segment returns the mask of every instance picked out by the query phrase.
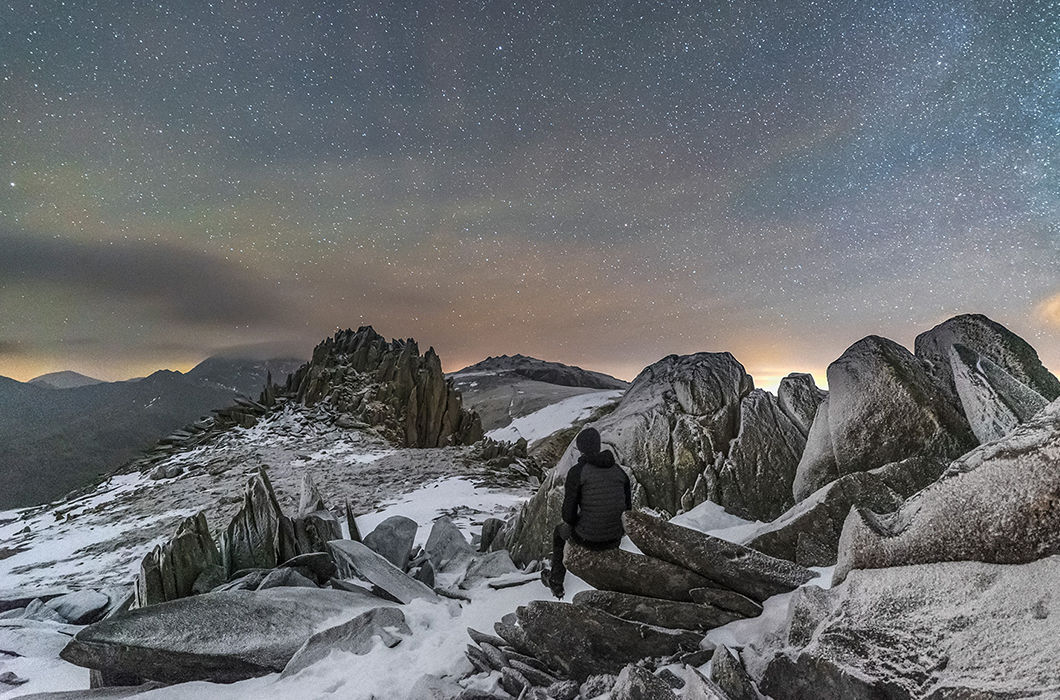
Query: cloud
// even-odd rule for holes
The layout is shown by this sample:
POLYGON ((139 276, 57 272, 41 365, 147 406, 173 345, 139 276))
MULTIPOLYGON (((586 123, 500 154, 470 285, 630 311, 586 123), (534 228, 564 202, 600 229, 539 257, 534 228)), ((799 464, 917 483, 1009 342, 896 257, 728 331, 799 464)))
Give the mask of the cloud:
POLYGON ((31 283, 71 289, 82 295, 101 297, 110 301, 149 305, 161 315, 161 320, 186 325, 213 324, 251 324, 277 322, 284 316, 282 305, 265 280, 252 276, 230 262, 168 243, 120 242, 87 242, 27 235, 21 232, 0 229, 0 279, 7 283, 31 283))
POLYGON ((1052 326, 1060 327, 1060 292, 1047 298, 1040 302, 1036 308, 1036 314, 1040 321, 1052 326))
POLYGON ((12 341, 0 340, 0 355, 9 356, 22 356, 28 354, 28 349, 23 343, 16 341, 12 341))

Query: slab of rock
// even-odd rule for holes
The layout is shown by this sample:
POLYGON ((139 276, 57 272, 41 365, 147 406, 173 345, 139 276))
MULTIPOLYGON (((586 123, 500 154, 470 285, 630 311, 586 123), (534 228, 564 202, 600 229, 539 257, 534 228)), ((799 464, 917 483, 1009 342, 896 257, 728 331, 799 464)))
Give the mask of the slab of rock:
POLYGON ((820 404, 807 436, 807 440, 793 479, 793 498, 797 504, 828 484, 838 479, 840 475, 835 456, 829 424, 829 401, 827 395, 820 404))
POLYGON ((257 590, 265 590, 270 588, 285 587, 317 588, 317 584, 312 580, 292 568, 278 568, 268 573, 258 586, 257 590))
POLYGON ((965 415, 979 442, 984 443, 1002 438, 1018 425, 1030 419, 1048 403, 1043 396, 1010 375, 991 360, 956 342, 950 349, 950 359, 953 381, 965 415))
POLYGON ((897 343, 877 336, 868 336, 849 347, 827 370, 829 390, 826 412, 831 445, 837 472, 832 478, 822 466, 828 462, 827 454, 818 453, 816 448, 828 449, 811 431, 807 449, 800 462, 795 482, 795 501, 802 500, 834 478, 857 471, 865 471, 920 454, 938 455, 952 459, 974 446, 975 439, 957 403, 942 391, 924 363, 897 343))
POLYGON ((299 518, 314 512, 327 510, 325 502, 309 471, 305 471, 303 475, 301 486, 298 513, 299 518))
POLYGON ((924 361, 945 391, 954 396, 955 389, 950 361, 950 350, 954 344, 959 344, 988 359, 1018 381, 1050 401, 1060 397, 1060 380, 1045 368, 1033 347, 1017 335, 1003 326, 980 314, 967 314, 954 317, 916 337, 914 346, 916 356, 924 361))
POLYGON ((504 520, 498 518, 492 517, 486 519, 482 525, 479 547, 479 551, 483 553, 491 551, 495 548, 491 547, 504 526, 504 520))
POLYGON ((337 567, 327 552, 312 552, 299 555, 281 564, 279 568, 291 568, 320 585, 326 584, 329 580, 337 575, 337 567))
POLYGON ((851 569, 877 568, 944 561, 968 560, 1006 564, 1023 563, 1060 553, 1060 499, 1060 400, 1055 401, 1031 420, 1000 440, 980 446, 954 462, 940 480, 909 499, 897 512, 887 517, 865 510, 851 510, 841 535, 835 580, 840 582, 851 569))
POLYGON ((731 442, 728 456, 719 464, 705 470, 703 474, 705 493, 715 502, 724 505, 725 510, 744 519, 770 521, 793 505, 793 481, 806 441, 805 436, 791 419, 783 412, 773 394, 756 388, 740 400, 738 435, 731 442))
POLYGON ((45 602, 49 600, 71 592, 69 588, 54 587, 50 588, 34 588, 0 589, 0 613, 15 609, 24 608, 34 600, 39 599, 45 602))
POLYGON ((730 590, 710 587, 691 589, 690 598, 694 602, 737 613, 744 617, 755 617, 762 613, 762 605, 743 595, 730 590))
POLYGON ((72 664, 118 673, 128 673, 167 683, 177 683, 195 680, 230 682, 281 671, 301 645, 314 634, 331 625, 343 615, 353 616, 379 606, 380 600, 374 596, 334 590, 299 588, 273 588, 260 592, 238 590, 204 594, 132 610, 81 629, 62 652, 61 657, 72 664))
POLYGON ((107 611, 111 604, 111 598, 105 594, 94 590, 83 590, 54 598, 46 602, 45 605, 56 611, 66 622, 76 625, 88 624, 101 618, 107 611))
POLYGON ((667 683, 642 667, 630 664, 624 667, 621 671, 611 692, 612 700, 677 700, 677 696, 667 683))
POLYGON ((596 588, 675 601, 691 601, 689 590, 710 586, 710 580, 682 566, 664 560, 619 549, 591 550, 570 541, 565 545, 563 562, 569 571, 596 588))
POLYGON ((167 542, 157 546, 142 559, 135 587, 135 606, 141 607, 188 596, 196 592, 195 584, 203 572, 221 565, 221 557, 210 534, 205 515, 202 511, 182 521, 173 537, 167 542))
POLYGON ((1055 581, 1060 580, 1060 556, 1021 565, 1000 565, 975 562, 950 562, 851 572, 845 583, 827 592, 811 587, 796 592, 782 646, 767 662, 758 684, 762 692, 776 700, 792 700, 811 697, 823 700, 893 700, 913 698, 979 698, 1056 697, 1060 692, 1060 598, 1055 593, 1055 581))
POLYGON ((363 538, 360 533, 354 516, 348 500, 346 500, 344 509, 347 523, 349 538, 355 541, 361 542, 363 538))
POLYGON ((803 437, 807 436, 820 404, 827 397, 827 392, 818 388, 811 374, 805 373, 792 373, 782 379, 779 385, 777 395, 777 401, 780 408, 795 425, 803 437))
POLYGON ((870 472, 856 472, 836 479, 803 500, 786 513, 757 531, 747 546, 773 557, 787 559, 803 566, 833 566, 836 561, 840 533, 852 506, 860 506, 879 512, 894 512, 904 499, 888 487, 881 478, 870 472))
POLYGON ((280 678, 289 677, 314 664, 336 650, 360 655, 369 653, 379 639, 388 649, 396 646, 404 635, 410 635, 411 631, 405 621, 404 614, 397 608, 388 606, 375 608, 364 612, 349 621, 314 634, 298 650, 285 667, 280 678))
POLYGON ((412 519, 399 515, 395 515, 384 520, 370 533, 363 538, 364 544, 384 557, 396 567, 404 571, 408 569, 409 559, 418 529, 417 523, 412 519))
POLYGON ((532 601, 528 605, 519 607, 516 612, 518 623, 535 652, 535 656, 573 680, 584 681, 589 675, 619 672, 626 664, 648 657, 668 656, 683 650, 691 650, 699 647, 703 636, 689 631, 667 630, 624 620, 590 607, 547 601, 532 601))
POLYGON ((408 603, 415 599, 420 598, 433 602, 440 602, 436 593, 422 583, 408 576, 384 558, 363 544, 352 540, 336 540, 328 543, 328 550, 343 576, 354 576, 366 580, 389 594, 402 603, 408 603))
POLYGON ((281 510, 270 482, 264 470, 260 469, 248 482, 244 491, 243 505, 229 524, 221 539, 222 562, 229 575, 240 570, 258 568, 270 569, 300 553, 297 548, 293 523, 281 510))
POLYGON ((305 553, 326 551, 326 542, 335 539, 342 539, 342 533, 341 526, 337 518, 327 510, 319 510, 293 519, 292 524, 294 530, 296 551, 305 553))
POLYGON ((726 646, 719 646, 715 649, 711 665, 711 680, 717 684, 731 700, 759 700, 759 696, 750 677, 739 659, 726 646))
POLYGON ((604 590, 579 591, 573 598, 574 605, 584 605, 596 608, 620 618, 664 628, 706 631, 745 617, 745 615, 703 604, 672 601, 604 590))
POLYGON ((454 523, 447 517, 443 516, 434 521, 425 548, 436 572, 446 573, 459 570, 467 565, 471 560, 474 553, 474 549, 454 523))
POLYGON ((481 582, 503 576, 519 573, 519 569, 514 564, 509 554, 505 549, 474 556, 459 584, 459 588, 468 589, 481 582))
POLYGON ((708 583, 693 587, 711 587, 712 582, 760 602, 773 595, 790 591, 815 578, 814 573, 789 561, 772 557, 744 546, 729 542, 674 524, 640 511, 628 511, 622 515, 627 536, 647 555, 685 567, 707 579, 708 583))
POLYGON ((0 650, 26 657, 56 658, 77 631, 76 627, 67 625, 22 618, 0 620, 0 650))
POLYGON ((33 601, 22 611, 21 618, 28 620, 43 622, 54 622, 62 624, 66 624, 68 621, 52 608, 47 606, 44 602, 38 599, 33 601))

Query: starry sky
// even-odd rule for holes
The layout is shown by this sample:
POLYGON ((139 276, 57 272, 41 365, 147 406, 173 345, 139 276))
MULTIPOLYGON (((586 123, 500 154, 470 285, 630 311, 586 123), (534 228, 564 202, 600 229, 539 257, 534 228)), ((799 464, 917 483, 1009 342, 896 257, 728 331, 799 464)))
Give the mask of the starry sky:
POLYGON ((911 347, 914 335, 959 312, 983 312, 1027 338, 1054 372, 1060 365, 1060 3, 1030 0, 528 3, 524 1, 277 3, 5 1, 0 12, 0 374, 21 379, 64 368, 114 380, 165 367, 184 369, 225 347, 269 354, 304 351, 337 328, 371 324, 388 337, 412 337, 437 349, 449 371, 492 355, 517 352, 605 371, 627 379, 667 353, 729 350, 766 387, 790 371, 812 371, 822 382, 826 365, 865 334, 884 335, 911 347))

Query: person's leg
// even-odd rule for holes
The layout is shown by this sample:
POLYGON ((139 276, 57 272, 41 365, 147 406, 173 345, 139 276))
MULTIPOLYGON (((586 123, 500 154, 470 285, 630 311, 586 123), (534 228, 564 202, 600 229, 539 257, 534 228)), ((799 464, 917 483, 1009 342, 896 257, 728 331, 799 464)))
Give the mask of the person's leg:
POLYGON ((550 568, 547 577, 543 576, 543 581, 557 598, 563 598, 563 586, 566 574, 566 569, 563 563, 564 546, 571 535, 571 527, 565 523, 561 523, 554 528, 553 539, 553 547, 550 568))

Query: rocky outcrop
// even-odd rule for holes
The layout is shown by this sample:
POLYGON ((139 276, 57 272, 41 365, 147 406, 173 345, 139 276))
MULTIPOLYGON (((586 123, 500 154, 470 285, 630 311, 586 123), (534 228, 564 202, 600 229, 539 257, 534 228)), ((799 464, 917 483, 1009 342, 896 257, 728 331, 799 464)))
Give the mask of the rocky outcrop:
POLYGON ((1060 553, 1060 481, 1060 399, 1001 440, 985 444, 954 462, 939 481, 918 493, 892 515, 879 515, 863 508, 850 511, 840 538, 836 580, 841 580, 852 569, 876 568, 945 561, 971 560, 1013 565, 1060 553))
POLYGON ((172 539, 165 543, 157 546, 142 559, 135 586, 135 607, 142 607, 173 600, 210 590, 212 581, 224 582, 225 578, 221 563, 221 557, 210 534, 205 514, 200 512, 181 523, 172 539))
POLYGON ((826 484, 846 474, 868 470, 919 455, 929 455, 952 459, 974 446, 975 439, 959 407, 941 391, 923 363, 896 342, 870 335, 855 343, 827 368, 829 395, 818 411, 795 477, 794 496, 797 503, 826 484))
POLYGON ((782 379, 778 387, 777 400, 779 407, 798 429, 804 438, 808 435, 815 416, 820 405, 828 393, 818 388, 811 374, 803 373, 792 373, 782 379))
POLYGON ((844 584, 825 592, 812 586, 797 593, 777 650, 759 649, 759 689, 774 700, 793 700, 810 697, 822 700, 910 700, 914 698, 985 698, 1054 697, 1060 694, 1060 597, 1055 596, 1055 583, 1060 575, 1060 557, 1051 557, 1016 567, 972 562, 953 562, 852 572, 844 584))
POLYGON ((1020 337, 1003 326, 980 314, 967 314, 954 317, 917 336, 914 347, 916 356, 926 363, 931 373, 951 397, 957 395, 950 359, 950 350, 954 344, 960 344, 992 362, 1013 378, 1050 402, 1060 396, 1060 380, 1045 368, 1033 347, 1020 337))
POLYGON ((628 511, 622 516, 627 535, 646 555, 687 568, 723 588, 730 589, 759 602, 774 595, 790 591, 813 579, 816 574, 789 561, 768 556, 749 548, 713 537, 660 519, 643 512, 628 511))
POLYGON ((190 597, 137 609, 91 625, 78 632, 62 652, 61 657, 70 663, 108 672, 131 674, 167 683, 201 680, 230 682, 281 671, 302 644, 314 634, 331 625, 342 615, 352 616, 380 605, 380 599, 374 596, 341 591, 303 588, 272 588, 265 591, 226 591, 190 597))
POLYGON ((470 444, 482 438, 481 424, 476 415, 463 410, 460 395, 442 373, 440 359, 431 347, 422 357, 413 339, 387 341, 368 325, 355 331, 340 331, 317 346, 310 361, 291 374, 280 394, 308 405, 324 402, 359 421, 375 426, 393 440, 410 447, 436 447, 453 444, 470 444))
POLYGON ((453 374, 460 375, 475 376, 482 373, 513 374, 532 380, 554 385, 598 389, 624 389, 628 387, 628 383, 605 374, 586 370, 579 367, 541 360, 536 358, 518 354, 510 356, 506 355, 491 357, 462 369, 453 374))
POLYGON ((973 432, 981 444, 1004 437, 1019 424, 1028 420, 1048 403, 1043 396, 1013 377, 991 360, 958 343, 954 343, 950 348, 950 360, 953 382, 962 407, 973 432))
POLYGON ((244 569, 273 568, 300 553, 292 520, 282 512, 265 470, 260 469, 246 484, 242 506, 230 522, 221 538, 222 563, 228 576, 244 569))

